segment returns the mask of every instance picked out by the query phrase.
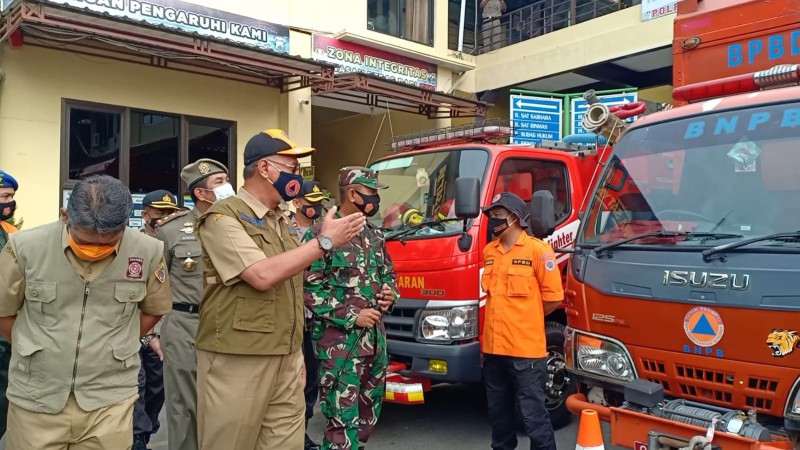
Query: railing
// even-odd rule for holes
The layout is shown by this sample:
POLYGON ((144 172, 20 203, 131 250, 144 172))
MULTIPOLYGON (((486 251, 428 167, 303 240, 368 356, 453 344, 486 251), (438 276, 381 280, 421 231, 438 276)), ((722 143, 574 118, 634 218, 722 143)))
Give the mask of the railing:
POLYGON ((639 4, 642 0, 534 0, 528 5, 505 14, 497 18, 483 19, 476 25, 477 47, 477 53, 484 53, 521 42, 611 13, 639 4))

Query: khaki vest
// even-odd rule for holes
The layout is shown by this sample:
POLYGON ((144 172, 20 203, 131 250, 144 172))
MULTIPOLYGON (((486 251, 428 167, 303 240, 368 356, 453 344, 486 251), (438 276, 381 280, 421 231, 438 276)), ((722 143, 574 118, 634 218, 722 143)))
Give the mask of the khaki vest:
POLYGON ((63 410, 72 391, 80 407, 87 411, 93 411, 132 397, 138 392, 140 317, 139 302, 145 298, 147 278, 157 269, 162 257, 162 243, 131 229, 126 229, 116 256, 106 270, 91 283, 85 283, 69 262, 62 245, 62 224, 58 222, 15 235, 8 245, 13 245, 20 269, 25 277, 25 299, 12 330, 12 354, 9 370, 8 398, 14 404, 31 411, 54 414, 63 410), (132 264, 142 264, 137 278, 128 271, 132 264))
MULTIPOLYGON (((258 291, 242 280, 228 286, 223 284, 206 250, 203 254, 205 288, 200 310, 200 321, 196 342, 196 349, 221 353, 248 355, 284 355, 293 353, 302 348, 303 310, 303 282, 302 271, 292 278, 265 292, 258 291)), ((297 244, 284 222, 280 222, 280 235, 266 219, 259 221, 250 207, 238 197, 231 197, 213 205, 198 221, 197 238, 202 242, 216 238, 207 234, 202 225, 205 220, 213 220, 213 216, 219 214, 235 218, 268 258, 296 248, 297 244)))

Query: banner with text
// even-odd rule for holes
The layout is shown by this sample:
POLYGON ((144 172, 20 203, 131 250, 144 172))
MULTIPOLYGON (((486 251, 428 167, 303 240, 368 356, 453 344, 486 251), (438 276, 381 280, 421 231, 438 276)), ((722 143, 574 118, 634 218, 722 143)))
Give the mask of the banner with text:
POLYGON ((357 72, 372 75, 426 89, 435 90, 437 83, 437 66, 433 64, 352 43, 330 38, 326 36, 315 34, 313 40, 313 59, 336 65, 335 74, 341 74, 357 72))
POLYGON ((177 0, 43 0, 47 3, 61 5, 111 16, 135 22, 142 22, 152 25, 169 29, 175 29, 215 39, 267 50, 279 53, 289 53, 289 27, 278 25, 177 0))

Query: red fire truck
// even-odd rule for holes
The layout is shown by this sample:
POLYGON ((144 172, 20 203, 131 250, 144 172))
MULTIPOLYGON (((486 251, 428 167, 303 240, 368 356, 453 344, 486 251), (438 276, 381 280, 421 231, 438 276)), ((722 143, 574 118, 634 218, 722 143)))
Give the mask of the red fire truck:
MULTIPOLYGON (((629 448, 657 450, 672 449, 776 450, 797 448, 800 434, 800 207, 800 150, 800 16, 796 0, 682 0, 674 24, 675 100, 689 104, 640 119, 622 133, 587 203, 569 266, 566 295, 567 335, 565 352, 568 369, 580 388, 566 403, 575 414, 588 407, 611 424, 612 443, 629 448)), ((602 105, 592 105, 586 117, 606 117, 602 105)), ((607 123, 598 131, 615 133, 607 123)))
MULTIPOLYGON (((547 217, 534 232, 546 238, 555 247, 570 247, 579 224, 578 211, 603 156, 589 148, 553 142, 535 148, 516 145, 498 145, 490 143, 509 139, 511 128, 487 122, 479 126, 469 125, 398 138, 393 145, 395 153, 370 165, 390 187, 381 193, 381 208, 375 222, 385 230, 388 248, 396 269, 401 296, 391 314, 385 318, 391 364, 387 384, 387 402, 420 403, 434 384, 480 382, 482 378, 480 364, 481 327, 485 297, 479 282, 482 270, 482 250, 490 238, 486 219, 480 213, 479 206, 488 204, 496 192, 511 191, 531 203, 535 217, 547 217)), ((561 309, 550 315, 546 324, 549 352, 548 408, 555 426, 565 424, 571 417, 563 402, 572 391, 563 356, 565 314, 561 309)), ((558 259, 565 272, 568 254, 558 259)))

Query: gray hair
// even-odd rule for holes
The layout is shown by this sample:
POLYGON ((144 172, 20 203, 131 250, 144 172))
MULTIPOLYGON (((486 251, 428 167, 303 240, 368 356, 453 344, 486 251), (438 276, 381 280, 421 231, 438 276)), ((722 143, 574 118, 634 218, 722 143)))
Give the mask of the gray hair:
POLYGON ((243 172, 243 178, 246 180, 252 177, 256 173, 258 165, 259 159, 244 167, 243 172))
POLYGON ((103 233, 119 232, 125 229, 132 211, 132 198, 129 189, 118 179, 105 175, 92 176, 78 182, 70 195, 66 208, 70 225, 75 228, 103 233))

